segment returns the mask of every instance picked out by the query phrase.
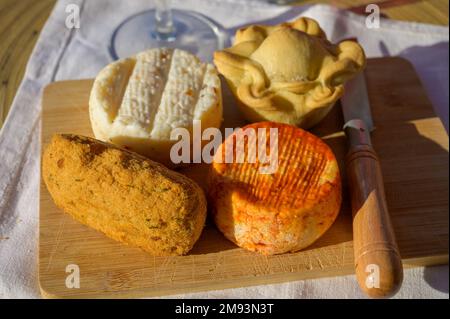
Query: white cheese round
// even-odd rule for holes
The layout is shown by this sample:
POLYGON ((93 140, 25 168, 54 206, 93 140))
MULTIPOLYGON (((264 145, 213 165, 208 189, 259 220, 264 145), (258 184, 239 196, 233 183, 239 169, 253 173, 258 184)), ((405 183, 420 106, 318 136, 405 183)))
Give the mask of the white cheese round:
POLYGON ((110 142, 139 153, 169 166, 173 166, 170 157, 170 148, 178 141, 170 140, 171 131, 176 128, 185 128, 192 132, 193 121, 200 120, 202 131, 209 127, 215 127, 219 128, 222 120, 222 108, 221 85, 217 71, 213 65, 201 62, 197 57, 188 52, 176 49, 158 48, 140 53, 133 57, 113 62, 100 71, 94 82, 89 101, 90 120, 95 137, 103 141, 110 142))

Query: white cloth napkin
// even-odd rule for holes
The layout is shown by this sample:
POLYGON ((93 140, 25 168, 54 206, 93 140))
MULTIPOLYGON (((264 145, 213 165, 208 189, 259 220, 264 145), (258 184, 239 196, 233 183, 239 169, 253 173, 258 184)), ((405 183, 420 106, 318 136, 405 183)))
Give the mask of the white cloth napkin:
MULTIPOLYGON (((56 5, 42 32, 28 64, 24 78, 16 96, 8 117, 0 133, 0 298, 31 298, 40 297, 37 280, 39 165, 40 151, 39 139, 40 127, 41 96, 43 87, 52 81, 94 77, 101 68, 111 61, 108 50, 111 35, 118 24, 131 15, 152 7, 152 2, 148 0, 121 1, 95 0, 60 0, 56 5), (69 29, 64 25, 68 14, 64 11, 69 3, 80 5, 81 13, 80 29, 69 29)), ((172 2, 175 8, 195 10, 217 21, 232 34, 237 27, 250 23, 266 23, 270 24, 292 19, 302 14, 318 20, 332 41, 356 36, 365 49, 369 57, 393 55, 400 55, 409 59, 415 66, 426 88, 436 110, 448 130, 448 28, 427 25, 381 20, 380 29, 368 29, 365 25, 365 17, 321 5, 309 7, 285 7, 266 4, 259 1, 231 0, 184 0, 172 2)), ((357 286, 354 276, 320 279, 182 295, 176 297, 209 298, 213 297, 232 298, 357 298, 364 297, 357 286)), ((396 297, 405 298, 448 298, 448 266, 406 269, 403 287, 396 297)))

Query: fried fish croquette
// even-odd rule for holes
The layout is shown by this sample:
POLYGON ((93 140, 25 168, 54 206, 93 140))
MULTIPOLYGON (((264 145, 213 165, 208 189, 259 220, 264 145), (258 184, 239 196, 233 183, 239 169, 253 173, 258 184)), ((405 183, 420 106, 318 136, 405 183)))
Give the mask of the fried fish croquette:
POLYGON ((156 256, 183 255, 189 252, 199 237, 204 226, 206 215, 206 201, 202 190, 195 182, 186 177, 144 157, 94 139, 77 135, 55 134, 43 154, 42 167, 42 177, 56 205, 78 221, 99 231, 113 239, 142 249, 156 256))

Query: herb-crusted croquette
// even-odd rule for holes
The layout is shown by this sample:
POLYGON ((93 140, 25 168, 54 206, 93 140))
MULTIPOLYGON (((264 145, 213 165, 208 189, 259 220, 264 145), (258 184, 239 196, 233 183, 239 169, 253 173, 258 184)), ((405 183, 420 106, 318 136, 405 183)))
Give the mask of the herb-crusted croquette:
POLYGON ((102 232, 111 238, 142 249, 154 255, 162 256, 169 255, 182 255, 189 252, 199 237, 204 225, 206 216, 206 201, 202 190, 195 182, 186 177, 144 157, 88 137, 75 135, 55 134, 43 154, 42 171, 44 181, 56 205, 77 220, 84 224, 102 232))

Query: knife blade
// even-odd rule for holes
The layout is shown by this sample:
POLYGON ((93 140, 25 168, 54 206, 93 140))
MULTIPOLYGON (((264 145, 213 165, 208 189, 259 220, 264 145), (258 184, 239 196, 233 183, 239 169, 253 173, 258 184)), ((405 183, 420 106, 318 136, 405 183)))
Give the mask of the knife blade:
POLYGON ((388 297, 396 293, 400 287, 403 279, 403 268, 385 197, 383 181, 379 160, 372 146, 370 138, 370 131, 374 128, 364 75, 363 72, 347 83, 341 102, 345 122, 344 129, 348 140, 349 150, 346 159, 346 169, 350 194, 353 219, 353 235, 355 271, 358 282, 362 290, 371 297, 388 297))
POLYGON ((356 119, 363 120, 369 131, 373 131, 374 128, 369 101, 364 73, 361 72, 351 80, 346 83, 345 88, 345 92, 341 99, 341 101, 345 124, 352 120, 356 119))

